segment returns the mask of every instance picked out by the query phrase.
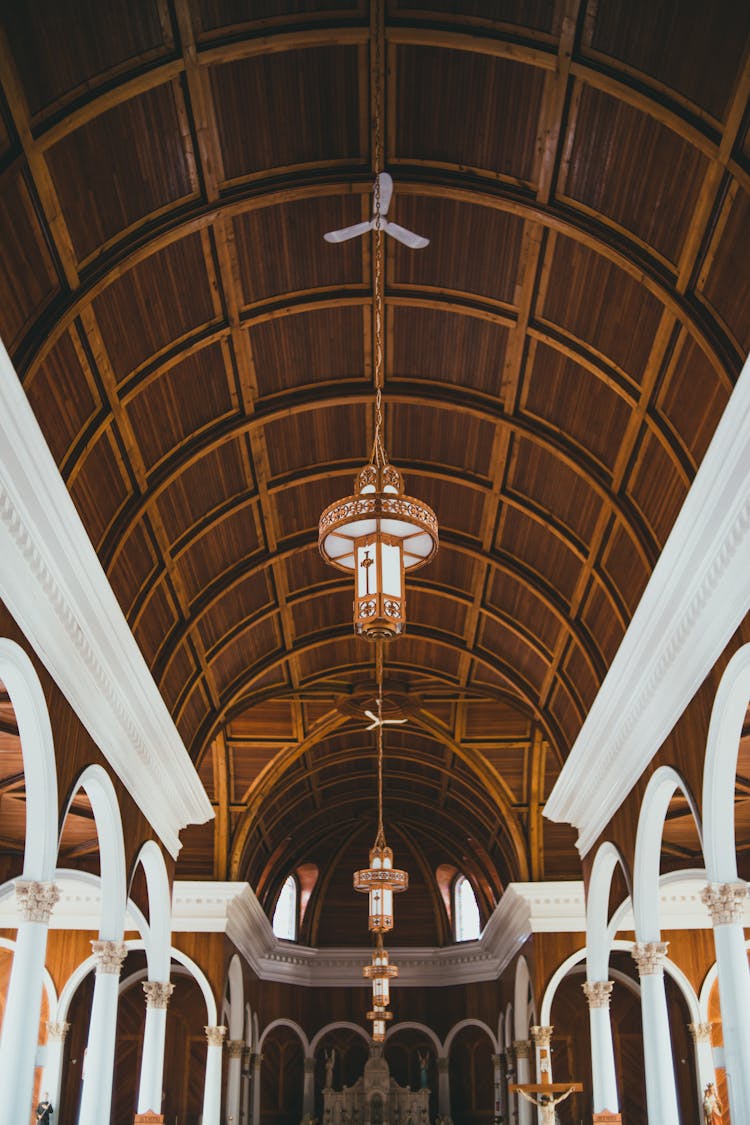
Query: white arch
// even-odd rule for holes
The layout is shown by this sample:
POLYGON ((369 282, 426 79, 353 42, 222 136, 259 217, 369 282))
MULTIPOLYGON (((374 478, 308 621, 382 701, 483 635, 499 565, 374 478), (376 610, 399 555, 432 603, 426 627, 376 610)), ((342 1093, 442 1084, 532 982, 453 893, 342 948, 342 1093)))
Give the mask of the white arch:
POLYGON ((504 1021, 504 1045, 506 1050, 512 1048, 514 1019, 513 1018, 513 1004, 509 1001, 506 1006, 504 1021))
MULTIPOLYGON (((700 1022, 708 1022, 708 1004, 712 987, 716 981, 718 976, 718 966, 715 961, 707 972, 701 987, 699 995, 700 1022)), ((750 939, 745 944, 746 950, 750 951, 750 939)))
POLYGON ((99 844, 102 904, 99 935, 102 940, 122 940, 125 920, 126 888, 125 853, 120 810, 113 784, 107 772, 97 763, 85 768, 73 786, 66 807, 62 823, 61 834, 73 800, 79 789, 84 789, 91 803, 99 844))
POLYGON ((514 1040, 527 1040, 529 1033, 529 995, 531 987, 529 970, 525 957, 521 954, 516 963, 514 986, 514 1040))
POLYGON ((163 854, 155 840, 149 840, 144 843, 139 851, 133 866, 133 877, 139 864, 143 867, 147 886, 149 914, 147 929, 142 934, 147 943, 147 955, 150 980, 165 981, 169 980, 171 936, 171 900, 168 874, 163 854))
POLYGON ((589 880, 586 901, 587 975, 589 981, 606 980, 610 949, 616 930, 612 928, 608 914, 612 880, 615 869, 619 865, 624 873, 626 884, 629 884, 628 872, 620 852, 613 844, 607 841, 600 846, 594 859, 589 880))
POLYGON ((438 1056, 443 1054, 447 1054, 447 1047, 444 1049, 439 1038, 434 1031, 424 1024, 416 1021, 402 1021, 390 1027, 386 1034, 386 1042, 399 1032, 409 1030, 418 1030, 428 1038, 432 1043, 438 1056))
MULTIPOLYGON (((551 1018, 551 1009, 557 989, 562 981, 577 965, 587 958, 587 948, 583 947, 569 956, 558 968, 551 978, 545 992, 540 1011, 540 1022, 542 1026, 548 1026, 551 1018)), ((692 984, 676 963, 666 957, 663 970, 674 980, 684 997, 689 1009, 691 1022, 700 1022, 700 1004, 692 984)), ((618 980, 640 997, 640 987, 637 981, 616 969, 612 969, 607 962, 604 976, 595 979, 611 979, 618 980)), ((631 953, 632 942, 622 939, 613 939, 610 950, 631 953)))
POLYGON ((314 1055, 320 1042, 326 1034, 332 1030, 339 1028, 349 1029, 360 1035, 365 1041, 368 1046, 370 1045, 370 1035, 362 1026, 350 1021, 334 1021, 324 1026, 318 1031, 310 1042, 307 1054, 314 1055))
POLYGON ((694 818, 702 848, 702 832, 700 819, 689 789, 677 771, 668 766, 660 766, 650 779, 644 794, 639 815, 635 849, 633 884, 633 905, 636 939, 642 942, 660 941, 659 892, 659 874, 662 838, 667 810, 674 793, 679 789, 686 798, 694 818))
POLYGON ((244 1039, 244 983, 241 963, 239 956, 235 953, 229 963, 227 978, 229 993, 229 1011, 228 1038, 234 1040, 244 1039))
MULTIPOLYGON (((43 971, 43 986, 47 995, 48 1003, 48 1010, 50 1014, 50 1020, 53 1020, 53 1014, 57 1008, 58 1000, 57 991, 53 980, 46 966, 43 971)), ((0 937, 0 947, 7 950, 15 955, 16 943, 14 940, 0 937)))
MULTIPOLYGON (((203 970, 188 956, 178 949, 171 947, 170 956, 187 970, 188 974, 193 977, 200 988, 206 1004, 206 1020, 208 1026, 216 1026, 217 1008, 213 992, 203 970)), ((70 1003, 75 992, 87 974, 95 968, 95 958, 93 954, 77 966, 68 979, 61 992, 57 1007, 56 1019, 61 1022, 66 1020, 70 1003)), ((128 952, 135 951, 147 952, 146 943, 142 940, 130 939, 125 942, 128 952)), ((136 980, 138 974, 134 973, 132 977, 136 980)))
POLYGON ((479 1028, 486 1033, 493 1047, 493 1052, 497 1055, 499 1049, 497 1041, 491 1029, 481 1020, 474 1018, 465 1018, 454 1025, 449 1032, 445 1040, 444 1051, 445 1055, 449 1055, 452 1044, 457 1034, 467 1026, 474 1026, 479 1028))
POLYGON ((52 880, 56 861, 57 847, 58 799, 54 745, 48 710, 40 680, 28 655, 16 642, 4 637, 0 639, 0 677, 6 688, 12 703, 18 728, 23 760, 26 796, 26 828, 23 873, 24 880, 47 882, 52 880))
POLYGON ((714 700, 708 734, 703 783, 703 811, 705 827, 705 841, 704 854, 709 882, 731 883, 738 881, 735 842, 735 815, 734 792, 740 737, 750 695, 750 644, 745 644, 734 654, 723 674, 714 700))
POLYGON ((252 1048, 253 1044, 253 1040, 252 1035, 253 1031, 252 1016, 252 1010, 249 1002, 245 1002, 244 1019, 244 1027, 243 1036, 246 1046, 252 1048))
POLYGON ((261 1050, 264 1042, 268 1034, 277 1027, 282 1026, 286 1026, 293 1030, 298 1036, 301 1042, 305 1056, 310 1055, 310 1046, 306 1035, 302 1028, 295 1021, 282 1017, 273 1020, 264 1029, 260 1037, 259 1045, 258 1049, 261 1050))

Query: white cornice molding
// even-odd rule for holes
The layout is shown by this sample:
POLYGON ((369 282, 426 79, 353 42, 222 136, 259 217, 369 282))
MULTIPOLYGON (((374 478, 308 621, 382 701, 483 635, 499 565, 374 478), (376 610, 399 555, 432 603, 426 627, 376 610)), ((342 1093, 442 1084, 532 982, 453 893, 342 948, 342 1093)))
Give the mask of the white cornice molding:
MULTIPOLYGON (((172 932, 225 932, 260 980, 318 987, 363 987, 362 967, 369 957, 369 948, 313 948, 276 939, 268 919, 249 884, 176 881, 173 890, 172 932)), ((444 947, 390 948, 393 962, 399 966, 399 987, 442 986, 496 980, 533 932, 585 931, 583 886, 582 882, 510 883, 478 941, 464 942, 444 947)))
POLYGON ((659 749, 750 608, 750 360, 745 365, 706 454, 622 642, 543 812, 551 820, 570 823, 579 830, 578 849, 585 856, 659 749))
POLYGON ((124 617, 65 486, 4 347, 0 348, 0 596, 79 718, 173 856, 180 850, 179 830, 191 823, 202 823, 214 815, 207 795, 124 617))

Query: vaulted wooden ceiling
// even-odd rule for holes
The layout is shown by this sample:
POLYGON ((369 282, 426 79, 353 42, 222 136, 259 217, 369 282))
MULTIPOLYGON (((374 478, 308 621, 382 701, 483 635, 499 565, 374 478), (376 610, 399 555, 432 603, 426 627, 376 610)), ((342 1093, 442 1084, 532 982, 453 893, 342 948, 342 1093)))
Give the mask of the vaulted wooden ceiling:
MULTIPOLYGON (((363 709, 372 705, 373 649, 352 635, 350 586, 318 557, 315 529, 323 507, 347 493, 372 441, 372 258, 369 237, 329 246, 321 234, 367 217, 371 208, 376 13, 362 2, 299 0, 33 0, 3 3, 0 48, 0 329, 50 447, 127 618, 218 812, 215 825, 189 831, 178 873, 250 878, 268 909, 290 868, 316 862, 343 920, 350 869, 363 863, 374 827, 374 741, 364 731, 363 709)), ((387 0, 383 57, 386 165, 396 183, 389 218, 431 238, 423 252, 389 243, 386 276, 386 443, 411 492, 436 508, 442 532, 439 557, 408 581, 408 634, 385 650, 389 706, 409 722, 386 737, 386 816, 419 894, 402 940, 443 939, 435 866, 450 862, 472 874, 485 916, 508 879, 578 875, 572 832, 542 821, 541 810, 628 624, 750 348, 748 6, 737 1, 387 0)), ((335 937, 359 936, 361 910, 335 937)))

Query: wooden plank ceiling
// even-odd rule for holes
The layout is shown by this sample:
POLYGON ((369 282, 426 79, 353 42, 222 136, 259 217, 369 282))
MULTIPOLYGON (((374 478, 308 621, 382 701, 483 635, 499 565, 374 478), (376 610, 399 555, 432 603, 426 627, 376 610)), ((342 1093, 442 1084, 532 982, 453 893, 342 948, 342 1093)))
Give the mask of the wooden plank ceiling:
MULTIPOLYGON (((361 713, 372 704, 373 649, 352 636, 350 586, 318 558, 315 527, 323 507, 348 491, 372 439, 372 264, 369 237, 329 246, 321 234, 369 216, 372 179, 373 14, 364 0, 138 0, 30 0, 3 4, 0 46, 0 329, 58 465, 132 629, 217 808, 216 825, 188 832, 178 874, 250 878, 269 911, 285 875, 299 863, 319 867, 313 937, 361 941, 364 919, 349 891, 350 870, 364 862, 374 826, 374 747, 361 713)), ((408 582, 408 635, 386 649, 389 706, 409 723, 386 738, 386 821, 415 886, 398 940, 446 940, 448 924, 433 874, 442 863, 472 875, 485 917, 507 880, 579 875, 571 833, 542 821, 541 810, 621 639, 703 455, 750 344, 748 6, 732 0, 506 0, 388 0, 385 13, 386 163, 396 185, 389 218, 432 239, 417 253, 389 241, 386 277, 386 442, 411 491, 438 511, 442 545, 437 560, 408 582)))

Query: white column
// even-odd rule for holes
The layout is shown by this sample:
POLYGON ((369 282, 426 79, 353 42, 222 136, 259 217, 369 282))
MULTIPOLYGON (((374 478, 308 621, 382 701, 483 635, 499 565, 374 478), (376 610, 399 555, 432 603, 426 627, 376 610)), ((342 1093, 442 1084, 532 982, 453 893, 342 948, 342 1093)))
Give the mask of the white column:
POLYGON ((725 1066, 729 1098, 730 1117, 733 1122, 750 1121, 750 977, 743 925, 743 918, 747 887, 745 883, 709 884, 702 893, 702 900, 708 908, 712 918, 717 964, 725 1066))
POLYGON ((243 1125, 247 1125, 250 1119, 251 1105, 250 1099, 251 1095, 250 1090, 250 1070, 251 1050, 246 1044, 243 1048, 241 1064, 241 1104, 240 1119, 243 1125))
POLYGON ((220 1125, 221 1103, 222 1055, 222 1047, 227 1030, 225 1026, 206 1026, 204 1030, 207 1038, 207 1050, 202 1117, 202 1125, 220 1125))
POLYGON ((17 880, 15 884, 16 904, 19 921, 0 1040, 0 1122, 24 1122, 28 1119, 33 1093, 35 1062, 38 1043, 44 968, 50 914, 59 897, 56 884, 17 880))
POLYGON ((582 986, 589 1008, 593 1094, 593 1113, 619 1113, 619 1105, 610 1014, 610 1002, 613 985, 613 981, 587 981, 582 986))
POLYGON ((502 1078, 502 1056, 494 1053, 491 1057, 493 1065, 494 1110, 496 1116, 502 1113, 502 1098, 501 1094, 502 1078))
POLYGON ((242 1056, 245 1045, 243 1038, 236 1040, 228 1040, 226 1044, 228 1061, 227 1074, 227 1089, 225 1115, 225 1119, 228 1125, 238 1125, 240 1118, 240 1101, 242 1056))
POLYGON ((169 1000, 175 987, 171 982, 143 981, 143 987, 146 998, 146 1014, 137 1107, 137 1113, 144 1114, 149 1112, 160 1114, 162 1105, 164 1055, 165 1045, 167 1011, 169 1000))
POLYGON ((438 1056, 436 1061, 438 1076, 438 1113, 440 1117, 447 1125, 451 1120, 450 1084, 449 1071, 449 1060, 448 1056, 438 1056))
MULTIPOLYGON (((516 1061, 516 1084, 521 1085, 528 1084, 530 1080, 530 1044, 528 1040, 515 1040, 513 1045, 516 1061)), ((518 1094, 517 1099, 517 1118, 520 1125, 531 1125, 532 1115, 532 1105, 518 1094)))
POLYGON ((303 1120, 313 1117, 314 1110, 314 1088, 315 1058, 307 1055, 304 1059, 304 1074, 303 1097, 303 1120))
POLYGON ((698 1105, 702 1107, 703 1094, 705 1087, 708 1083, 716 1084, 716 1078, 713 1060, 712 1037, 712 1023, 690 1023, 688 1026, 694 1046, 696 1069, 696 1076, 698 1092, 698 1105))
POLYGON ((46 1095, 56 1113, 60 1098, 62 1071, 62 1066, 65 1040, 70 1027, 69 1022, 48 1022, 45 1059, 40 1092, 46 1095))
POLYGON ((506 1099, 508 1122, 517 1121, 517 1103, 521 1100, 519 1095, 515 1095, 511 1093, 508 1087, 517 1081, 515 1053, 513 1046, 511 1045, 506 1048, 506 1099))
POLYGON ((664 981, 663 964, 667 954, 668 942, 636 942, 633 946, 632 954, 639 972, 641 991, 641 1007, 646 1078, 647 1110, 650 1125, 679 1125, 679 1118, 669 1022, 664 981))
POLYGON ((104 940, 91 942, 96 962, 95 979, 84 1067, 84 1074, 78 1125, 98 1125, 109 1120, 111 1103, 115 1050, 119 979, 122 964, 127 954, 127 948, 124 942, 104 940))
POLYGON ((261 1067, 263 1055, 257 1051, 252 1057, 252 1125, 260 1125, 261 1117, 261 1067))
MULTIPOLYGON (((552 1082, 550 1043, 553 1027, 536 1025, 529 1028, 535 1051, 535 1060, 536 1080, 539 1084, 552 1082)), ((537 1113, 538 1123, 542 1124, 542 1109, 538 1108, 537 1113)))

